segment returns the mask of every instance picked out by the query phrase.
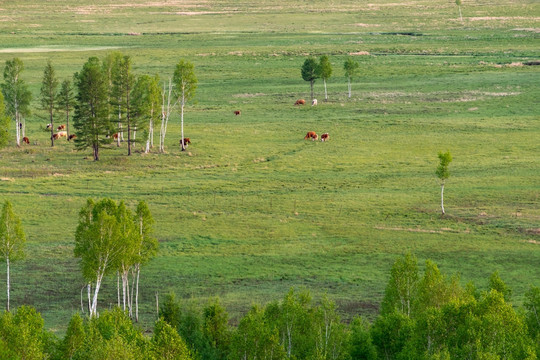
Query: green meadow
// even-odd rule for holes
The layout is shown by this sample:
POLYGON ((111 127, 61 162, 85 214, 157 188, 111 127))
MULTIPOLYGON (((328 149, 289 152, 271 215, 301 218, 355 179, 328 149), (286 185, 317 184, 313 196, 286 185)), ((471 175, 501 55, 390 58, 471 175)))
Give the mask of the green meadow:
MULTIPOLYGON (((124 200, 133 208, 139 200, 146 200, 156 221, 155 234, 161 244, 158 255, 141 271, 142 326, 150 327, 155 317, 155 298, 173 291, 180 297, 205 303, 209 297, 219 296, 235 322, 252 304, 281 299, 290 287, 309 289, 316 297, 326 292, 348 319, 357 314, 373 318, 377 313, 394 259, 410 251, 422 262, 431 258, 445 275, 459 274, 462 284, 473 281, 480 290, 486 288, 490 274, 496 270, 513 291, 513 303, 519 306, 529 285, 540 286, 540 2, 529 0, 462 1, 463 22, 454 1, 299 1, 293 6, 274 1, 93 1, 85 6, 74 0, 0 1, 0 65, 17 56, 26 64, 22 76, 33 92, 32 113, 26 120, 30 145, 15 147, 15 127, 10 145, 0 151, 0 201, 11 200, 27 234, 26 259, 12 264, 12 307, 28 303, 42 313, 47 328, 63 333, 71 315, 81 309, 81 290, 85 284, 72 250, 79 211, 88 198, 124 200), (142 154, 141 145, 128 158, 126 145, 103 148, 100 161, 93 162, 91 151, 76 151, 72 143, 61 140, 51 149, 45 113, 39 109, 39 91, 44 67, 49 58, 60 80, 72 77, 90 56, 103 57, 113 50, 132 56, 134 73, 170 78, 180 58, 194 63, 199 84, 195 98, 186 108, 185 132, 192 142, 185 153, 179 150, 180 116, 175 112, 166 137, 166 153, 142 154), (292 106, 299 97, 309 101, 309 84, 301 79, 300 68, 307 56, 329 55, 334 71, 328 82, 329 101, 325 102, 322 80, 314 83, 318 106, 292 106), (445 190, 445 217, 440 212, 440 183, 435 174, 438 151, 450 151, 453 157, 445 190), (360 63, 360 75, 354 80, 350 99, 342 65, 350 55, 360 63), (328 142, 302 140, 307 131, 331 134, 328 142)), ((116 304, 116 277, 110 276, 103 285, 98 310, 116 304)), ((0 305, 6 302, 5 280, 0 283, 0 305)), ((6 267, 0 263, 0 279, 5 279, 6 267)))

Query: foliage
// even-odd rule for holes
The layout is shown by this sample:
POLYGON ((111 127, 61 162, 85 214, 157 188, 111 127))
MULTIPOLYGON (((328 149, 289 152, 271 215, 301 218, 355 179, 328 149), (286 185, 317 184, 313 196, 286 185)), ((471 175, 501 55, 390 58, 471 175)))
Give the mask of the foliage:
POLYGON ((54 146, 54 139, 53 135, 54 127, 54 113, 57 107, 58 100, 58 80, 54 69, 49 59, 43 73, 42 83, 40 91, 40 98, 41 108, 46 112, 49 117, 49 122, 51 125, 51 146, 54 146))
POLYGON ((417 258, 409 253, 395 260, 391 270, 391 277, 388 283, 382 305, 381 314, 392 313, 398 311, 404 314, 408 317, 412 317, 413 303, 417 295, 419 279, 418 270, 417 258))
POLYGON ((499 273, 500 272, 496 271, 490 276, 489 283, 489 289, 491 290, 495 290, 502 294, 504 298, 505 302, 510 302, 512 293, 512 291, 505 283, 500 277, 499 273))
POLYGON ((70 132, 69 123, 70 115, 73 111, 76 104, 76 101, 74 93, 73 83, 69 79, 65 79, 62 83, 58 95, 57 103, 58 109, 64 112, 66 116, 66 129, 69 141, 70 132))
POLYGON ((0 92, 0 148, 1 148, 7 145, 9 137, 9 130, 10 120, 5 111, 4 95, 0 92))
POLYGON ((77 137, 75 141, 76 148, 80 150, 90 147, 93 149, 93 158, 95 161, 99 160, 99 150, 101 146, 110 143, 111 139, 107 137, 112 133, 112 128, 108 116, 107 87, 106 79, 101 67, 100 60, 96 57, 92 57, 84 64, 80 73, 75 74, 75 84, 77 88, 77 103, 75 108, 74 123, 77 137))
POLYGON ((154 330, 154 334, 151 341, 152 351, 156 359, 170 359, 187 360, 191 359, 187 346, 182 339, 174 329, 173 327, 163 320, 157 320, 154 330))
POLYGON ((180 103, 181 129, 181 146, 183 152, 186 147, 184 140, 184 109, 186 102, 192 99, 195 95, 198 81, 194 71, 194 65, 187 61, 181 59, 176 66, 173 77, 173 82, 175 86, 175 95, 180 103))
POLYGON ((372 336, 370 332, 370 326, 368 322, 364 319, 360 317, 355 317, 351 323, 351 347, 350 354, 352 359, 377 360, 377 351, 375 346, 373 343, 372 336))
POLYGON ((54 354, 54 339, 51 334, 44 330, 44 322, 41 316, 34 308, 27 306, 22 306, 17 309, 15 313, 5 312, 0 315, 0 357, 4 359, 24 359, 35 360, 47 358, 47 354, 54 354))
POLYGON ((452 157, 449 151, 445 153, 439 152, 438 155, 439 161, 440 161, 438 166, 437 167, 436 174, 439 179, 444 182, 450 175, 448 168, 449 165, 452 160, 452 157))
POLYGON ((316 79, 320 77, 318 64, 316 59, 312 57, 308 57, 304 62, 301 68, 301 75, 303 80, 310 83, 311 93, 311 99, 313 100, 314 96, 313 89, 313 85, 316 79))
POLYGON ((14 59, 6 61, 3 76, 5 82, 1 84, 1 88, 6 106, 6 114, 16 121, 17 146, 20 145, 19 125, 22 121, 22 118, 30 114, 30 104, 32 96, 30 91, 24 81, 20 77, 21 73, 24 69, 24 63, 18 58, 14 58, 14 59))

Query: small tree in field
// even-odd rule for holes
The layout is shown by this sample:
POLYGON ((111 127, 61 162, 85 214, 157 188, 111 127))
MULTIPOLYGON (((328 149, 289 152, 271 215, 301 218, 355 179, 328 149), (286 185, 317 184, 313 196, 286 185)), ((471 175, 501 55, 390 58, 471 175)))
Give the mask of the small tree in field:
POLYGON ((30 109, 29 107, 32 96, 27 86, 20 77, 20 75, 24 68, 23 62, 18 58, 13 58, 15 59, 6 61, 3 75, 4 79, 4 83, 1 86, 6 106, 6 114, 15 120, 16 136, 16 143, 19 148, 20 146, 20 141, 24 134, 24 125, 22 126, 23 134, 21 137, 21 124, 24 124, 24 117, 30 113, 30 109))
POLYGON ((345 75, 347 77, 348 83, 348 95, 349 99, 351 96, 351 92, 352 84, 351 86, 352 78, 357 75, 359 67, 359 63, 351 58, 350 57, 345 61, 344 65, 345 75))
POLYGON ((332 73, 332 66, 327 55, 322 55, 320 59, 318 67, 318 73, 321 79, 323 80, 325 93, 325 101, 329 100, 328 99, 327 90, 327 83, 326 85, 327 80, 331 77, 332 73))
POLYGON ((51 64, 50 60, 49 60, 44 70, 41 89, 40 88, 41 102, 42 109, 46 111, 49 117, 50 128, 51 136, 51 146, 54 146, 54 112, 57 106, 58 99, 57 97, 58 79, 56 78, 55 71, 51 64))
POLYGON ((463 22, 462 14, 461 10, 461 6, 462 2, 461 0, 455 0, 456 5, 458 6, 460 17, 460 21, 463 22))
POLYGON ((443 153, 439 151, 438 157, 440 162, 437 168, 436 173, 437 177, 441 180, 441 206, 442 214, 445 215, 444 204, 444 189, 445 181, 450 175, 448 168, 449 164, 452 160, 452 156, 451 156, 450 152, 443 153))
POLYGON ((5 201, 0 216, 0 255, 7 264, 7 311, 10 311, 10 262, 24 257, 24 247, 26 240, 26 238, 22 228, 20 218, 13 212, 12 205, 9 201, 5 201))
POLYGON ((181 139, 182 151, 185 151, 184 136, 184 107, 187 101, 194 97, 198 82, 194 72, 194 66, 192 63, 182 60, 180 60, 176 67, 174 74, 173 81, 176 88, 176 96, 180 104, 181 112, 181 139))
POLYGON ((311 100, 315 99, 314 98, 314 83, 317 78, 319 78, 319 66, 315 58, 311 57, 306 59, 304 63, 301 68, 301 74, 303 79, 310 82, 311 96, 311 100))
POLYGON ((64 111, 66 115, 66 125, 67 137, 70 141, 70 130, 69 123, 70 113, 72 113, 74 109, 75 104, 76 104, 73 85, 69 79, 67 79, 62 82, 60 92, 59 90, 57 105, 58 105, 58 109, 64 111))

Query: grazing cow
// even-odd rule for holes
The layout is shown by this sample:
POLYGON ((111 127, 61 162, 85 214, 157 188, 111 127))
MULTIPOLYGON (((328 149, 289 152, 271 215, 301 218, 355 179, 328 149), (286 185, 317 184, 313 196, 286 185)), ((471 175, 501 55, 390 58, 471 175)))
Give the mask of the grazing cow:
POLYGON ((63 124, 57 127, 57 131, 65 130, 66 126, 67 125, 63 124))
POLYGON ((236 110, 235 112, 234 110, 234 113, 236 116, 241 115, 241 111, 240 110, 236 110))
POLYGON ((75 134, 71 134, 70 136, 69 134, 68 141, 76 138, 77 136, 75 134))
POLYGON ((313 141, 318 139, 318 135, 313 131, 309 131, 304 138, 305 139, 310 139, 311 137, 312 141, 313 141))
POLYGON ((23 128, 23 124, 21 123, 19 123, 19 128, 22 129, 23 128))
POLYGON ((312 102, 312 106, 316 106, 317 104, 317 99, 313 99, 312 102))
POLYGON ((65 131, 60 131, 60 132, 53 134, 53 138, 56 140, 62 137, 66 137, 67 139, 67 132, 65 131))
POLYGON ((29 144, 30 142, 29 143, 29 138, 25 136, 26 137, 22 137, 24 138, 22 139, 24 143, 29 144))
POLYGON ((46 129, 49 130, 50 130, 52 126, 53 125, 49 123, 48 125, 47 123, 46 129))
MULTIPOLYGON (((186 137, 183 139, 184 141, 184 146, 186 147, 190 144, 191 144, 190 138, 186 137)), ((181 147, 182 145, 182 140, 180 140, 179 143, 181 147)))
POLYGON ((296 101, 294 105, 305 105, 305 101, 304 99, 300 99, 296 101))
POLYGON ((321 135, 321 141, 324 142, 329 140, 329 134, 327 133, 325 133, 321 135))
POLYGON ((118 133, 114 133, 112 136, 114 140, 118 140, 119 134, 118 133))

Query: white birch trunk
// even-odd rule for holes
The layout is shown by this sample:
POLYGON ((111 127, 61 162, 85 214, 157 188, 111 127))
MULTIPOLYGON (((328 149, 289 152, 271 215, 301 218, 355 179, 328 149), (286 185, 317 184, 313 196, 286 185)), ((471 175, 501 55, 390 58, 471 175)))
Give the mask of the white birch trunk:
POLYGON ((96 283, 93 296, 90 314, 90 317, 93 317, 97 315, 97 303, 98 295, 103 277, 103 273, 99 270, 99 274, 96 280, 96 283))
POLYGON ((348 77, 348 97, 351 98, 351 87, 352 89, 351 83, 351 79, 352 78, 348 77))
POLYGON ((20 125, 19 127, 20 119, 20 115, 17 108, 17 101, 16 104, 15 114, 16 130, 16 141, 17 147, 20 147, 20 142, 21 138, 20 133, 20 125))
POLYGON ((90 314, 91 308, 91 283, 88 283, 87 288, 88 304, 88 308, 90 314))
POLYGON ((140 270, 140 266, 138 263, 136 267, 137 271, 136 280, 135 300, 135 321, 138 322, 138 302, 139 284, 140 270))
POLYGON ((181 137, 182 151, 185 151, 184 134, 184 107, 185 103, 184 90, 182 92, 181 112, 181 137))
POLYGON ((11 311, 10 310, 10 264, 9 257, 6 257, 7 269, 7 312, 11 311))
POLYGON ((458 6, 460 17, 460 21, 463 22, 462 14, 461 9, 461 8, 462 7, 458 6))
POLYGON ((328 99, 327 90, 327 86, 326 79, 323 79, 325 94, 325 101, 329 100, 328 99))
POLYGON ((120 275, 118 270, 117 273, 117 306, 120 307, 120 275))
POLYGON ((442 182, 441 185, 441 208, 443 216, 445 214, 444 203, 444 182, 442 182))

